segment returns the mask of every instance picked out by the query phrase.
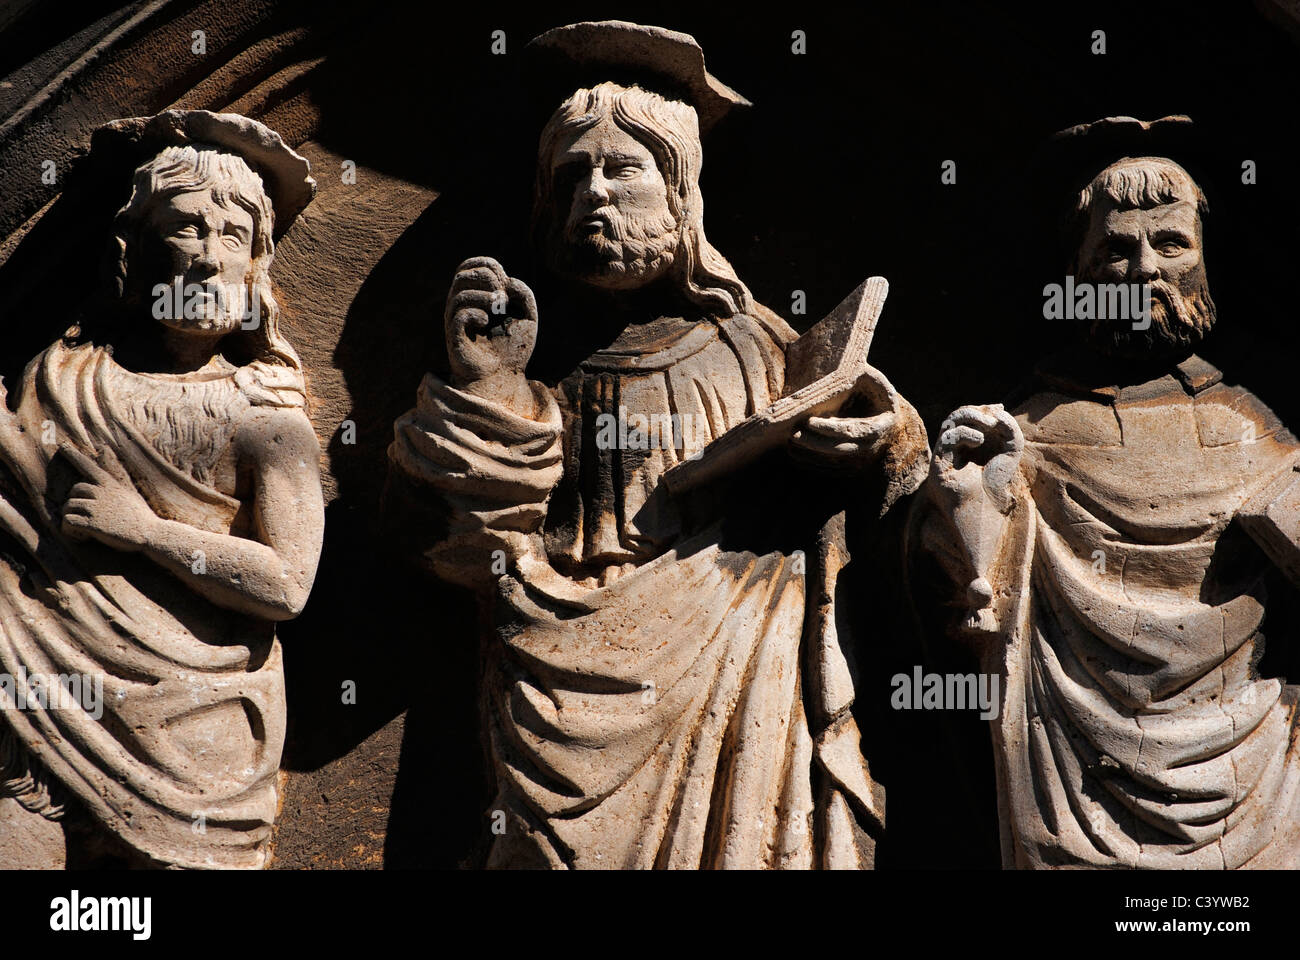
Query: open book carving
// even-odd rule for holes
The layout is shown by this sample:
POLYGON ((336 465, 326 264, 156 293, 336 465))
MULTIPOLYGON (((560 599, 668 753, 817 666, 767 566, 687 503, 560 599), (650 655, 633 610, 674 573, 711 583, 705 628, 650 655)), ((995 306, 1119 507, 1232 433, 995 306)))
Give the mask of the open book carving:
POLYGON ((889 289, 887 279, 877 276, 866 279, 827 316, 792 343, 786 351, 785 395, 766 409, 752 415, 708 444, 697 458, 684 461, 666 472, 663 479, 673 494, 683 493, 740 467, 787 441, 795 429, 810 416, 834 415, 867 368, 867 353, 889 289))

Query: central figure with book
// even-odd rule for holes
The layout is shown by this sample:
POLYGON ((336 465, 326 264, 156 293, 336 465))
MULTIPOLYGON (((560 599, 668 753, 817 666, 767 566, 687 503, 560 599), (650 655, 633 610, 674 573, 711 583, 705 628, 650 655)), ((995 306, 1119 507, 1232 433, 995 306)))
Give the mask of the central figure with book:
POLYGON ((540 334, 594 347, 554 386, 524 376, 540 327, 533 291, 487 256, 464 261, 453 280, 444 315, 450 377, 425 376, 414 408, 396 422, 388 496, 436 576, 478 591, 485 605, 483 714, 497 795, 489 811, 490 866, 576 868, 870 868, 884 816, 883 796, 862 755, 837 587, 847 556, 844 533, 856 510, 875 518, 921 483, 929 464, 925 431, 915 411, 865 359, 888 285, 872 277, 803 337, 754 297, 703 232, 700 132, 743 99, 706 72, 701 51, 689 35, 608 21, 557 28, 532 41, 531 53, 582 76, 541 134, 533 233, 548 266, 575 291, 570 316, 543 315, 540 334))

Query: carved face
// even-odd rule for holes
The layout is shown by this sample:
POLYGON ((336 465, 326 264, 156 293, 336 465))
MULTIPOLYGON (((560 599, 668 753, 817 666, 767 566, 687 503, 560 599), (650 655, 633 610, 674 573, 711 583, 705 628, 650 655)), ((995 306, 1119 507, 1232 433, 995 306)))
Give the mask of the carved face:
POLYGON ((171 310, 162 322, 173 329, 205 335, 223 335, 235 329, 243 318, 247 294, 235 297, 229 294, 243 290, 252 270, 254 220, 249 212, 229 199, 218 202, 208 188, 176 194, 158 203, 153 208, 144 229, 153 234, 160 243, 159 255, 168 282, 180 278, 187 302, 193 299, 190 285, 200 285, 204 291, 197 298, 199 316, 187 318, 183 309, 171 310))
POLYGON ((1093 322, 1092 335, 1111 352, 1126 356, 1138 356, 1154 350, 1163 353, 1193 348, 1214 323, 1214 307, 1210 299, 1201 242, 1201 226, 1195 200, 1185 199, 1138 208, 1123 209, 1106 197, 1095 203, 1080 253, 1080 280, 1108 284, 1151 284, 1151 329, 1135 332, 1129 319, 1100 319, 1093 322))
POLYGON ((558 219, 564 225, 556 242, 560 242, 559 265, 587 282, 610 290, 639 287, 661 276, 671 265, 678 241, 677 221, 668 203, 665 180, 650 150, 607 118, 561 142, 551 169, 558 219))
POLYGON ((1198 217, 1195 204, 1187 199, 1146 209, 1115 209, 1113 204, 1101 204, 1093 210, 1091 227, 1085 240, 1084 258, 1096 276, 1112 283, 1135 283, 1163 280, 1173 285, 1185 295, 1190 295, 1204 280, 1204 267, 1200 246, 1198 217))

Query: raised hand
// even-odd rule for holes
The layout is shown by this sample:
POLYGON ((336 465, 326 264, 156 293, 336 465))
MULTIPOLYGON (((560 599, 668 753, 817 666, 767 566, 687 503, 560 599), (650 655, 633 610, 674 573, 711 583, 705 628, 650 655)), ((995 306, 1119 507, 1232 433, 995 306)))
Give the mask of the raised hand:
POLYGON ((449 292, 444 316, 446 341, 453 385, 476 395, 516 407, 533 405, 532 396, 523 372, 535 346, 538 322, 536 302, 532 291, 521 281, 508 276, 499 262, 489 257, 475 257, 464 261, 458 269, 449 292))
POLYGON ((974 466, 980 474, 984 488, 1003 512, 1010 508, 1011 486, 1017 472, 1023 451, 1024 439, 1018 423, 1000 404, 977 406, 963 406, 954 411, 945 421, 935 446, 932 474, 942 485, 952 487, 961 486, 960 477, 973 473, 966 468, 974 466))

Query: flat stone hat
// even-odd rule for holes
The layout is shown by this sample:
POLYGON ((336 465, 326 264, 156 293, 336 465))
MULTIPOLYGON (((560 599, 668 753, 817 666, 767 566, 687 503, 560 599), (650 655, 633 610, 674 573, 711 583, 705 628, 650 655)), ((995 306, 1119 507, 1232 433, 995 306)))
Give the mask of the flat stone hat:
POLYGON ((612 20, 577 23, 550 29, 532 40, 525 49, 530 69, 547 87, 565 87, 564 97, 576 89, 606 81, 637 85, 691 104, 697 111, 701 133, 712 127, 736 106, 751 107, 750 101, 714 77, 706 70, 702 48, 691 35, 659 27, 612 20))
POLYGON ((289 147, 279 134, 257 121, 241 115, 200 110, 168 110, 151 117, 136 117, 112 121, 96 129, 92 134, 91 153, 127 154, 134 168, 166 147, 190 144, 207 144, 224 148, 241 156, 261 178, 274 210, 274 237, 279 238, 316 193, 316 181, 311 177, 309 161, 289 147))
POLYGON ((1046 150, 1047 165, 1060 189, 1076 194, 1106 167, 1124 158, 1163 157, 1185 167, 1194 176, 1200 151, 1196 140, 1198 133, 1191 118, 1185 115, 1173 115, 1146 122, 1130 116, 1115 116, 1073 126, 1057 132, 1049 140, 1046 150))
POLYGON ((1206 172, 1202 165, 1206 146, 1199 140, 1200 132, 1187 115, 1172 115, 1148 121, 1128 116, 1113 116, 1059 130, 1043 143, 1031 165, 1031 190, 1043 219, 1042 227, 1052 229, 1064 240, 1063 231, 1080 191, 1103 169, 1124 158, 1151 157, 1166 158, 1180 165, 1204 188, 1206 172))

